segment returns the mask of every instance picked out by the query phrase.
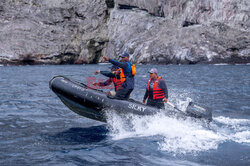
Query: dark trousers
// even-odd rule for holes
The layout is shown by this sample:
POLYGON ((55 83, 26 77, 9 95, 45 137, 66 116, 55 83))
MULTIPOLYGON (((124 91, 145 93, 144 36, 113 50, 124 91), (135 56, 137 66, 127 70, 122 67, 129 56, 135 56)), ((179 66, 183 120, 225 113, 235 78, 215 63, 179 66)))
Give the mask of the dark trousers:
POLYGON ((118 89, 116 92, 116 93, 115 97, 121 99, 128 99, 130 95, 133 90, 134 89, 118 89))
POLYGON ((154 99, 148 98, 147 103, 148 106, 152 106, 157 108, 160 109, 164 109, 165 107, 163 100, 164 99, 154 99))

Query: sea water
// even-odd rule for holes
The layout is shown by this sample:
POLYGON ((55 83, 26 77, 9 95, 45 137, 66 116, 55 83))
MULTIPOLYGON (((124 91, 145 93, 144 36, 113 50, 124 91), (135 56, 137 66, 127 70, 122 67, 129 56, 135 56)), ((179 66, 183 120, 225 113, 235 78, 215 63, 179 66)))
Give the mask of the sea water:
POLYGON ((105 81, 107 77, 92 74, 96 70, 109 70, 110 64, 97 65, 29 66, 1 66, 0 71, 0 165, 233 165, 250 165, 250 65, 137 65, 137 74, 135 78, 135 88, 131 95, 133 99, 141 101, 144 95, 149 75, 148 70, 153 67, 157 68, 160 76, 165 79, 169 92, 169 101, 182 108, 190 97, 195 104, 213 111, 213 120, 208 127, 201 121, 196 121, 191 118, 183 119, 165 116, 164 111, 168 111, 169 107, 152 116, 138 116, 130 114, 123 116, 116 114, 116 110, 107 110, 108 120, 107 124, 99 122, 80 116, 69 110, 49 88, 49 80, 56 75, 64 75, 75 80, 87 83, 89 78, 97 77, 95 79, 105 81))

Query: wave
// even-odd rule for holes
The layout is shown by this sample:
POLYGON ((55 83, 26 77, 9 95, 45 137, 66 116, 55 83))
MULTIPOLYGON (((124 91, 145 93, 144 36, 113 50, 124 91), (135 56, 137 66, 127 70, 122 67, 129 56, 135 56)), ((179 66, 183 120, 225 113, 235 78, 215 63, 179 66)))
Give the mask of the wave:
POLYGON ((250 130, 249 128, 250 120, 244 119, 232 119, 225 117, 215 117, 213 122, 211 124, 210 128, 205 127, 201 121, 195 121, 189 117, 185 120, 166 116, 163 111, 153 116, 144 116, 126 115, 122 116, 115 113, 115 111, 109 111, 108 116, 108 123, 109 133, 114 140, 129 138, 158 136, 162 137, 157 142, 159 150, 166 151, 177 154, 182 153, 182 154, 195 152, 206 151, 214 149, 217 149, 219 145, 225 142, 229 141, 233 141, 238 143, 242 143, 250 145, 250 130))
POLYGON ((216 64, 212 64, 215 65, 229 65, 231 64, 223 63, 220 63, 216 64))
POLYGON ((98 63, 98 65, 110 65, 110 63, 106 62, 101 62, 103 63, 98 63))
POLYGON ((239 125, 246 124, 250 124, 250 120, 246 119, 232 119, 228 117, 218 116, 220 117, 215 117, 214 120, 218 122, 222 123, 226 125, 239 125))
POLYGON ((250 145, 250 120, 248 119, 232 119, 228 117, 219 116, 219 117, 214 118, 215 123, 217 123, 217 125, 215 129, 226 137, 228 141, 233 141, 239 143, 244 143, 250 145))

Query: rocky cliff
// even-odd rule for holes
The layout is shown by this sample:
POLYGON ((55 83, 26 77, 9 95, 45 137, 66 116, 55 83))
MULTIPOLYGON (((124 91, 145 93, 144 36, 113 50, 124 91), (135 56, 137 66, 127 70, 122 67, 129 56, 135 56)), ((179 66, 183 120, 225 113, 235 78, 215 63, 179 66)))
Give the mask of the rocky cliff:
POLYGON ((23 64, 39 64, 44 63, 48 64, 79 63, 96 63, 106 47, 108 40, 107 30, 108 8, 104 0, 20 0, 0 0, 0 7, 0 60, 2 63, 23 64))
POLYGON ((250 63, 250 2, 246 0, 134 0, 54 0, 1 0, 0 5, 0 63, 25 64, 36 64, 47 63, 52 64, 75 63, 94 63, 101 62, 104 55, 113 58, 125 51, 130 53, 133 62, 142 63, 158 63, 167 64, 172 63, 176 64, 215 63, 250 63))

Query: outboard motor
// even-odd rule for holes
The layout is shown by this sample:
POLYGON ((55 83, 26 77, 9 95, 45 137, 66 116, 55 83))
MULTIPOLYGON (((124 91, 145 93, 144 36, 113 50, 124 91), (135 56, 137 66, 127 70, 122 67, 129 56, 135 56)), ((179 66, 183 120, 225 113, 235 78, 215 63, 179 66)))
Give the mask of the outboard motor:
POLYGON ((205 119, 209 122, 213 121, 212 120, 212 111, 207 109, 204 109, 204 108, 194 104, 193 102, 189 102, 189 104, 186 110, 186 114, 192 117, 196 118, 205 119))

